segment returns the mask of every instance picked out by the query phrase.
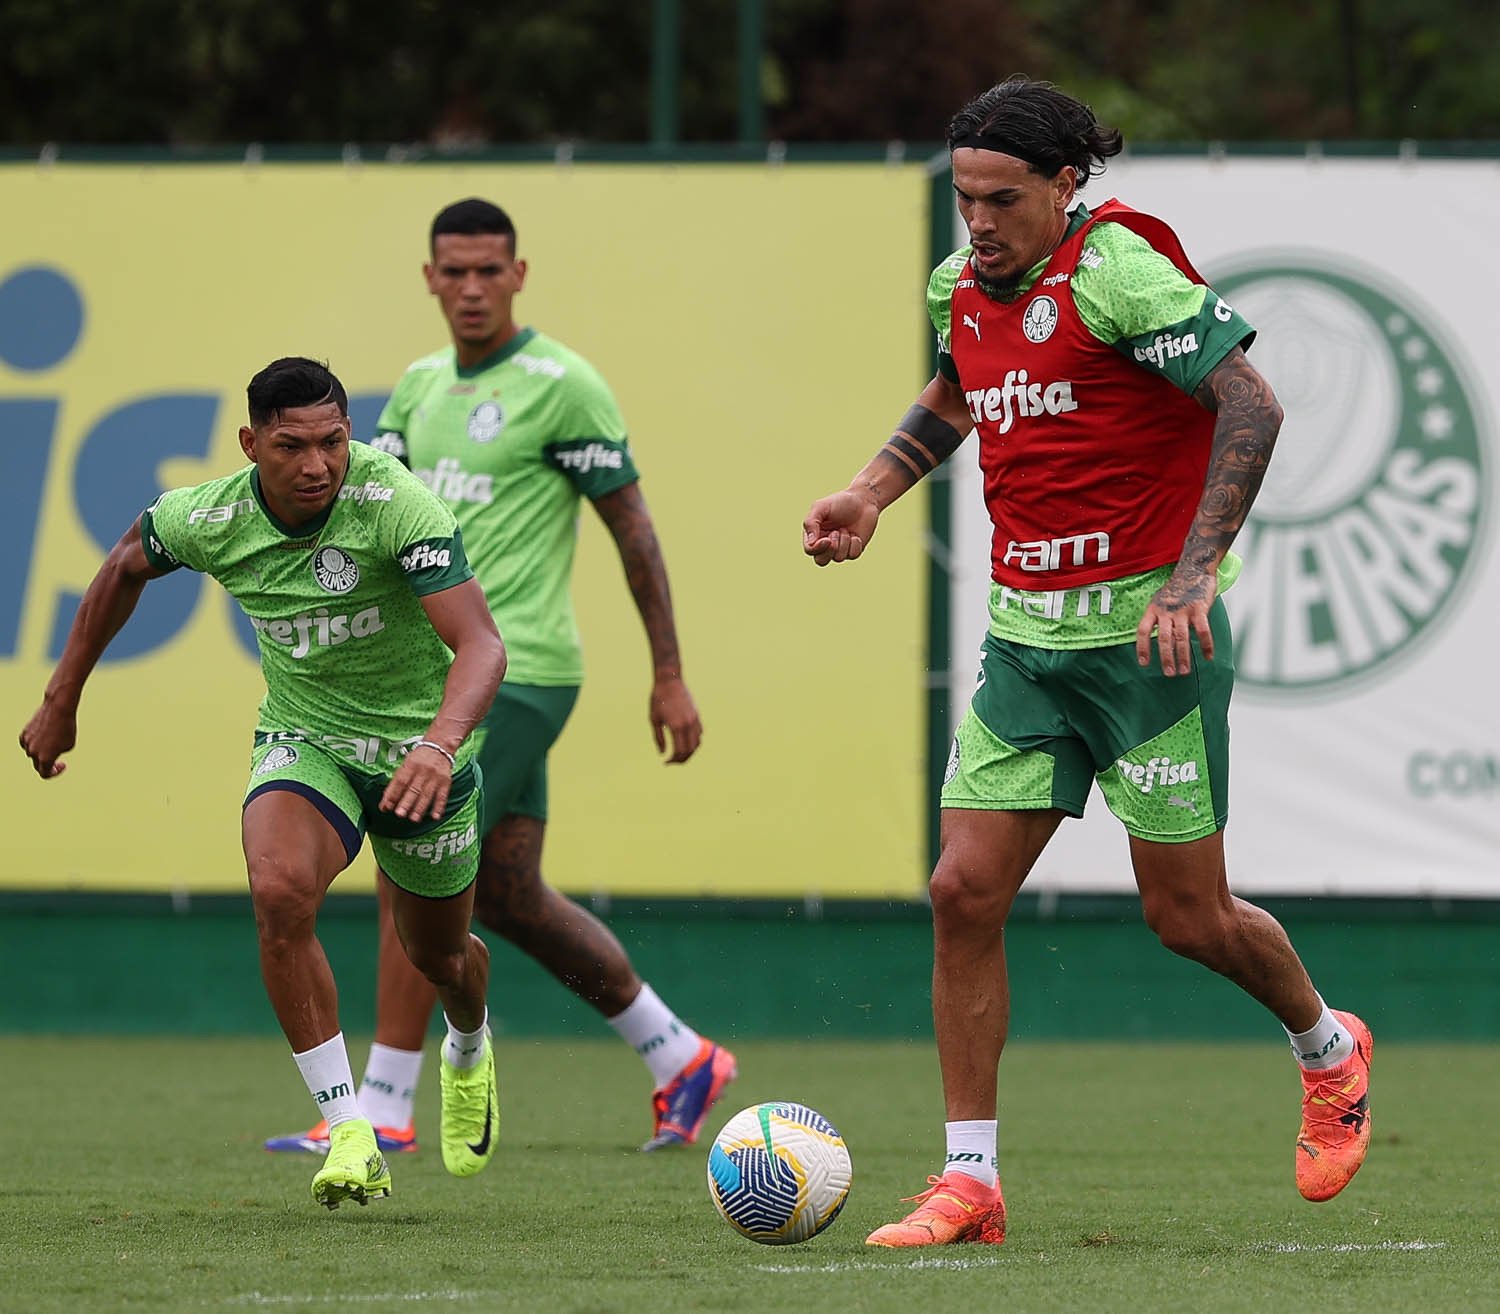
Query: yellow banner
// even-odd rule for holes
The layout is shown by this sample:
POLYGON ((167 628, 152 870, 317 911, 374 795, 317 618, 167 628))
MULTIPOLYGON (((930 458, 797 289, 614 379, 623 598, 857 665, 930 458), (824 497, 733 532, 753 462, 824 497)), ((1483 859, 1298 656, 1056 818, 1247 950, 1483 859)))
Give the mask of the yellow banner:
MULTIPOLYGON (((910 896, 923 881, 923 510, 916 497, 890 515, 863 563, 819 572, 800 553, 800 521, 810 499, 842 484, 881 442, 923 381, 926 190, 920 166, 822 166, 0 166, 7 236, 0 272, 0 704, 12 748, 2 757, 7 839, 0 887, 215 891, 244 889, 237 820, 261 675, 232 603, 212 580, 183 572, 154 583, 84 693, 77 747, 62 778, 40 782, 14 742, 44 688, 79 597, 109 547, 158 492, 236 469, 247 378, 276 355, 324 357, 350 390, 357 434, 368 435, 383 397, 409 361, 445 343, 446 330, 420 278, 430 216, 454 198, 485 195, 511 211, 531 272, 517 315, 579 350, 605 372, 622 404, 670 572, 688 682, 704 715, 705 745, 688 765, 663 768, 650 741, 648 651, 610 540, 586 508, 576 589, 589 669, 579 706, 553 757, 547 877, 565 890, 635 895, 910 896)), ((368 891, 372 864, 366 854, 334 889, 368 891)))

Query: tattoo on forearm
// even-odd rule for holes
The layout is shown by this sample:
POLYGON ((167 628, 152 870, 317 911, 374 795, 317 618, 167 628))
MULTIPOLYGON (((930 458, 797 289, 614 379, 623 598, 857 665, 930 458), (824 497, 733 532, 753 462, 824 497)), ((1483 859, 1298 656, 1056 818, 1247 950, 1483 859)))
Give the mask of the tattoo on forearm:
POLYGON ((673 612, 665 565, 653 524, 638 485, 632 484, 598 500, 595 505, 615 540, 629 588, 646 631, 655 669, 681 668, 673 612))
POLYGON ((1181 562, 1210 568, 1220 559, 1242 527, 1262 483, 1281 424, 1282 411, 1268 383, 1246 360, 1238 347, 1221 362, 1197 390, 1196 398, 1217 415, 1203 495, 1184 547, 1181 562))
POLYGON ((908 475, 912 484, 929 474, 947 459, 963 442, 965 435, 935 413, 920 404, 914 404, 903 418, 897 430, 880 450, 880 454, 908 475))

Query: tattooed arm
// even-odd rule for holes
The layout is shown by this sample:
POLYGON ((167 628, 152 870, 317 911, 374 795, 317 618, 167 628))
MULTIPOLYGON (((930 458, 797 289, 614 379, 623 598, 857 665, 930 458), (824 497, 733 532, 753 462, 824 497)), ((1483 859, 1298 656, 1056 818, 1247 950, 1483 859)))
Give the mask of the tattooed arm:
POLYGON ((1203 495, 1172 576, 1153 599, 1139 625, 1136 638, 1137 657, 1142 667, 1150 663, 1150 636, 1156 630, 1163 672, 1169 676, 1190 673, 1192 666, 1190 639, 1196 633, 1205 659, 1213 659, 1213 643, 1207 615, 1216 595, 1216 570, 1244 523, 1260 487, 1284 416, 1270 386, 1237 346, 1216 366, 1195 392, 1196 399, 1216 416, 1203 495))
POLYGON ((658 752, 666 752, 666 737, 669 732, 673 743, 668 763, 684 762, 696 751, 702 736, 701 721, 690 692, 682 679, 680 655, 666 570, 654 527, 638 483, 631 483, 597 499, 593 504, 616 542, 628 585, 647 634, 655 674, 648 712, 658 752))
POLYGON ((892 435, 844 490, 815 501, 804 522, 803 549, 819 566, 858 558, 872 537, 881 512, 952 455, 973 427, 960 387, 938 374, 924 389, 892 435))

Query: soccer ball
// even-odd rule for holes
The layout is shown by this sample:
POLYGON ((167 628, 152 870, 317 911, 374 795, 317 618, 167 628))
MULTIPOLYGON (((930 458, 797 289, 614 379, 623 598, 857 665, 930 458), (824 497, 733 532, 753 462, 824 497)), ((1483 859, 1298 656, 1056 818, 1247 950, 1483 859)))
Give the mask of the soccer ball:
POLYGON ((771 1102, 747 1107, 729 1120, 714 1141, 708 1157, 707 1172, 710 1195, 723 1218, 743 1236, 763 1244, 780 1245, 806 1241, 831 1225, 847 1199, 852 1179, 851 1160, 843 1138, 829 1121, 805 1105, 789 1102, 771 1102))

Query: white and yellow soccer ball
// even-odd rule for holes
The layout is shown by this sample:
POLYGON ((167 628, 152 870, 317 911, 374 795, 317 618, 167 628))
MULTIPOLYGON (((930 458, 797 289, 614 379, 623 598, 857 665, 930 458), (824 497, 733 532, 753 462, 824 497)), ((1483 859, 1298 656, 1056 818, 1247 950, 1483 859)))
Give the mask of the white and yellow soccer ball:
POLYGON ((725 1220, 743 1236, 762 1244, 781 1245, 804 1241, 823 1231, 834 1221, 848 1197, 853 1171, 847 1146, 836 1128, 818 1112, 795 1102, 772 1102, 751 1106, 732 1116, 715 1139, 708 1157, 707 1172, 710 1197, 725 1220))

